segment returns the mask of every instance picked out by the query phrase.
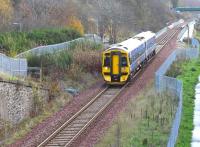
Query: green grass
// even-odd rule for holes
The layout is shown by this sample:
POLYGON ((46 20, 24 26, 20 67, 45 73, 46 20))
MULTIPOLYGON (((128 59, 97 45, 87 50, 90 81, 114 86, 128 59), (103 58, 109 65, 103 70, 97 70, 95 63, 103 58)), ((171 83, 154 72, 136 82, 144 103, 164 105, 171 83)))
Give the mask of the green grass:
POLYGON ((61 29, 43 29, 35 30, 28 32, 8 32, 0 34, 0 44, 2 49, 3 47, 6 51, 7 55, 11 56, 15 56, 15 55, 20 53, 31 49, 38 46, 43 45, 55 44, 68 41, 71 40, 81 37, 80 32, 79 34, 76 30, 69 28, 65 28, 61 29))
POLYGON ((102 139, 95 147, 107 147, 114 146, 118 145, 124 147, 137 147, 162 146, 160 147, 166 146, 168 139, 169 133, 171 129, 172 122, 177 107, 178 99, 170 94, 169 93, 161 94, 162 95, 157 94, 153 88, 152 84, 142 92, 137 97, 133 98, 124 111, 120 113, 118 117, 115 121, 112 126, 107 132, 102 139))
POLYGON ((198 80, 198 76, 200 75, 200 59, 196 60, 195 60, 188 62, 182 64, 182 74, 177 77, 177 78, 183 82, 183 106, 182 117, 180 126, 178 139, 177 142, 176 147, 189 147, 191 142, 193 126, 193 118, 194 106, 195 88, 196 85, 198 80))
POLYGON ((200 32, 198 31, 196 31, 195 38, 198 38, 196 39, 200 40, 200 32))

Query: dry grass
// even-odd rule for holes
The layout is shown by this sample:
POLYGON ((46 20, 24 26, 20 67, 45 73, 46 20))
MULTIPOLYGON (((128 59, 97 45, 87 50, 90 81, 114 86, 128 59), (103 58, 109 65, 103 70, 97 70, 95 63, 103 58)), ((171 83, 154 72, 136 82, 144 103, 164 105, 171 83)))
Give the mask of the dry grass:
POLYGON ((128 147, 130 146, 135 147, 158 146, 166 146, 173 118, 176 110, 177 102, 177 98, 173 96, 168 93, 162 94, 157 94, 153 88, 152 84, 142 92, 128 104, 127 108, 120 114, 113 124, 113 125, 108 131, 100 142, 95 147, 104 147, 119 146, 128 147))
POLYGON ((85 71, 93 73, 94 72, 100 72, 101 70, 101 55, 100 51, 94 51, 90 50, 88 51, 79 50, 75 51, 75 52, 73 56, 74 62, 74 64, 79 66, 80 67, 85 71))

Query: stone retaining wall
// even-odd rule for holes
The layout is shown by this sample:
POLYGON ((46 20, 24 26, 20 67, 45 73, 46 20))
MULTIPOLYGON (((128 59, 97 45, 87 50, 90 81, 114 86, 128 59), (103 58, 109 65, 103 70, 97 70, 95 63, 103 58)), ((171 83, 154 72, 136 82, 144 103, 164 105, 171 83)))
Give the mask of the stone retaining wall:
POLYGON ((6 82, 4 81, 0 81, 0 119, 7 120, 5 121, 10 121, 11 123, 16 124, 18 123, 25 118, 27 118, 32 110, 35 96, 40 96, 43 102, 47 101, 49 94, 48 95, 48 90, 43 89, 39 89, 35 90, 33 87, 17 83, 6 82))

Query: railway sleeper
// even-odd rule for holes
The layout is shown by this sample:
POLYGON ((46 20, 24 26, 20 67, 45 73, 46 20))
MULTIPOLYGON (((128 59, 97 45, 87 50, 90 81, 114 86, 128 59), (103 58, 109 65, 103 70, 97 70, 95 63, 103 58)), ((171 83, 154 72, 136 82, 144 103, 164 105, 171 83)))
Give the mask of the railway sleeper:
POLYGON ((71 134, 73 135, 60 136, 58 138, 58 136, 52 140, 58 140, 67 139, 71 139, 77 134, 71 134))
POLYGON ((80 128, 76 127, 69 127, 71 128, 68 127, 63 130, 65 131, 71 131, 80 130, 80 128))
POLYGON ((70 134, 75 134, 79 131, 77 130, 73 131, 69 131, 65 132, 67 131, 63 131, 59 134, 61 135, 70 134))
POLYGON ((83 126, 83 124, 74 124, 74 123, 68 128, 82 128, 83 126))
POLYGON ((77 130, 77 132, 70 134, 59 134, 59 136, 56 136, 55 139, 60 139, 64 138, 68 136, 73 136, 79 132, 77 130))
POLYGON ((66 141, 66 139, 61 140, 59 139, 60 140, 57 139, 52 141, 54 142, 52 143, 56 144, 57 142, 61 144, 61 145, 65 145, 68 141, 66 141))
POLYGON ((89 120, 83 119, 77 119, 73 122, 76 123, 84 123, 88 121, 89 120))
POLYGON ((62 145, 55 143, 56 144, 53 143, 51 144, 45 145, 45 147, 53 147, 66 146, 64 145, 66 144, 62 145))
POLYGON ((52 144, 48 145, 44 145, 47 147, 59 147, 61 145, 55 144, 52 144))

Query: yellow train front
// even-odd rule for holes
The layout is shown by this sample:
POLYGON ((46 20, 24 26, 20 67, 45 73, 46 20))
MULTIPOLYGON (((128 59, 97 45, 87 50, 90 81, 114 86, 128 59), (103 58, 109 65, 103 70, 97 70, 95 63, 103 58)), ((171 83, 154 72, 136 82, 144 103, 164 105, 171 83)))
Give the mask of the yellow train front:
POLYGON ((148 31, 147 32, 143 32, 118 44, 114 45, 108 49, 103 52, 102 59, 102 74, 106 83, 112 85, 119 85, 124 84, 130 79, 131 75, 133 75, 143 66, 155 55, 156 43, 156 38, 155 33, 148 31))
POLYGON ((102 73, 105 81, 109 84, 115 84, 113 85, 119 84, 123 84, 127 81, 130 74, 130 64, 128 58, 128 53, 122 49, 118 49, 116 48, 114 49, 109 49, 103 52, 102 73))

